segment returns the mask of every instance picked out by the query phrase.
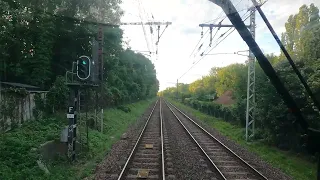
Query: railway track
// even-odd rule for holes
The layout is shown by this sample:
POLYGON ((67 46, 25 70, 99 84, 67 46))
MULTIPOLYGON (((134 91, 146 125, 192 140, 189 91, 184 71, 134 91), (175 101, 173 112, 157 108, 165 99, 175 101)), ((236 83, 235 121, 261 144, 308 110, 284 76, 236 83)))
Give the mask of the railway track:
MULTIPOLYGON (((166 154, 170 154, 171 158, 171 163, 167 162, 167 172, 172 174, 178 180, 196 180, 200 179, 205 180, 217 180, 217 175, 205 156, 204 155, 199 148, 193 141, 177 120, 175 120, 175 116, 171 112, 169 108, 164 105, 163 109, 164 121, 164 126, 168 141, 168 147, 171 149, 166 151, 166 154), (169 172, 169 163, 172 169, 169 172)), ((165 159, 168 160, 168 158, 165 159)))
POLYGON ((245 161, 185 114, 173 105, 160 99, 155 104, 126 161, 117 179, 119 180, 128 179, 160 179, 164 180, 179 179, 210 179, 215 180, 219 179, 228 180, 234 179, 241 180, 264 180, 268 179, 245 161), (185 163, 180 166, 179 163, 185 163))
POLYGON ((267 180, 267 178, 249 164, 221 142, 212 135, 193 120, 180 110, 169 102, 165 102, 166 105, 170 110, 175 117, 178 122, 182 125, 184 129, 193 141, 200 149, 203 154, 207 159, 212 166, 215 171, 215 175, 217 179, 222 179, 226 180, 235 179, 240 180, 244 179, 249 180, 267 180))
POLYGON ((154 106, 140 134, 118 178, 118 180, 131 179, 143 178, 144 179, 165 179, 164 160, 164 140, 163 136, 161 106, 161 101, 158 100, 154 106))

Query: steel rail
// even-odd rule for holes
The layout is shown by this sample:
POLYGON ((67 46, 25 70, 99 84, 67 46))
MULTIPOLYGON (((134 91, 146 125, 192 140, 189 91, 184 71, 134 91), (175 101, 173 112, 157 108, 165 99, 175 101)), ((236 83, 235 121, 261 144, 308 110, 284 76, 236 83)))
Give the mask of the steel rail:
POLYGON ((161 141, 161 154, 162 158, 161 156, 162 162, 161 161, 162 166, 161 164, 162 168, 162 180, 165 180, 165 166, 164 161, 165 163, 164 152, 164 145, 163 130, 163 123, 162 110, 162 106, 161 99, 159 100, 160 102, 160 125, 161 141))
POLYGON ((126 162, 118 178, 118 180, 121 180, 122 179, 124 174, 127 169, 127 167, 129 163, 132 159, 133 155, 134 154, 139 143, 143 134, 144 134, 146 128, 150 120, 151 116, 152 116, 156 106, 157 106, 159 100, 157 100, 149 116, 148 117, 148 118, 139 136, 136 143, 135 144, 126 162))
POLYGON ((175 106, 172 103, 168 102, 168 103, 178 111, 185 117, 191 121, 194 124, 198 127, 209 136, 230 152, 230 153, 238 159, 244 164, 252 170, 262 178, 266 180, 267 180, 267 178, 252 166, 238 155, 224 144, 215 137, 210 133, 202 127, 191 118, 185 114, 185 113, 180 110, 175 106))
POLYGON ((226 178, 217 166, 212 160, 209 156, 201 146, 191 133, 185 126, 181 121, 179 118, 173 111, 167 103, 165 100, 165 103, 170 110, 179 122, 183 127, 184 129, 187 133, 193 140, 195 142, 202 152, 207 158, 213 166, 215 169, 224 180, 228 180, 226 178))

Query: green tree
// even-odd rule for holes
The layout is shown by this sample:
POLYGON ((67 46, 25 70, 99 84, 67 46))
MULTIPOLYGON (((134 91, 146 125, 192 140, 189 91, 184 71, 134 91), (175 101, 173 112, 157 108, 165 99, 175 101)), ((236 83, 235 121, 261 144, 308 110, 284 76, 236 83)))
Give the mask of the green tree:
MULTIPOLYGON (((91 56, 92 48, 92 38, 96 37, 98 33, 98 26, 93 23, 88 23, 88 21, 105 23, 111 23, 118 24, 123 13, 120 7, 121 0, 114 0, 106 1, 98 0, 94 1, 82 0, 36 0, 0 1, 0 10, 2 14, 0 17, 0 50, 1 54, 0 65, 1 80, 24 83, 39 86, 46 91, 56 87, 51 85, 62 78, 57 79, 57 77, 65 75, 66 71, 71 70, 72 64, 79 56, 84 55, 91 56)), ((103 61, 104 68, 103 89, 102 94, 98 94, 98 98, 103 106, 113 106, 122 103, 135 101, 153 96, 157 93, 159 86, 154 66, 150 60, 143 55, 135 53, 129 49, 123 49, 123 31, 117 27, 103 27, 104 40, 103 45, 104 56, 103 61)), ((57 98, 53 94, 52 99, 57 98)), ((96 97, 91 97, 92 101, 96 97)))
MULTIPOLYGON (((285 25, 286 31, 286 32, 282 34, 282 40, 284 43, 289 53, 296 59, 296 58, 300 59, 304 57, 306 54, 307 49, 306 47, 306 43, 310 41, 313 37, 312 36, 312 31, 313 31, 315 27, 319 26, 319 9, 313 4, 309 5, 311 6, 304 5, 299 8, 299 10, 298 14, 292 15, 289 16, 288 20, 285 25)), ((281 57, 284 57, 283 53, 281 57)))
POLYGON ((216 78, 217 80, 215 84, 216 91, 218 96, 222 95, 226 91, 230 90, 234 92, 239 92, 239 96, 241 96, 242 92, 246 89, 247 69, 246 65, 240 64, 233 64, 223 68, 219 69, 217 72, 216 78))

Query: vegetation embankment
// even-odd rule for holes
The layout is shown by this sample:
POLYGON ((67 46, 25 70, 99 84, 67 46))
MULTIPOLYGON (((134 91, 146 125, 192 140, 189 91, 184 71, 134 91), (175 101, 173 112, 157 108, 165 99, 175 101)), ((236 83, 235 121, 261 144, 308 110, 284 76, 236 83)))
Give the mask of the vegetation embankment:
MULTIPOLYGON (((94 172, 96 164, 100 162, 114 143, 120 138, 121 134, 125 132, 128 127, 133 124, 154 101, 154 100, 145 100, 126 105, 126 107, 130 109, 130 112, 126 112, 122 110, 113 108, 106 109, 104 113, 104 123, 103 134, 94 128, 89 130, 89 151, 81 154, 77 154, 77 160, 74 164, 70 164, 65 155, 53 156, 53 159, 43 161, 50 173, 51 174, 47 174, 37 165, 37 160, 42 159, 43 153, 39 145, 51 140, 60 140, 60 133, 63 127, 68 124, 64 114, 54 116, 35 120, 24 124, 21 127, 1 135, 0 144, 0 179, 50 179, 54 180, 59 179, 80 179, 92 175, 94 172)), ((82 136, 86 136, 85 132, 81 132, 82 136)), ((85 131, 85 128, 80 128, 81 130, 85 131)))

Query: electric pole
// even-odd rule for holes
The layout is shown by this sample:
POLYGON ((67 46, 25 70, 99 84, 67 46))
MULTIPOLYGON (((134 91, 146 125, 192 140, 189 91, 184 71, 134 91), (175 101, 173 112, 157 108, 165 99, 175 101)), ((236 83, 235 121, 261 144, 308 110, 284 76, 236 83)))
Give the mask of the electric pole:
MULTIPOLYGON (((248 140, 248 137, 254 135, 254 123, 255 119, 254 115, 255 107, 255 55, 249 50, 248 70, 247 91, 247 97, 246 118, 246 140, 248 140)), ((255 30, 256 26, 255 17, 255 7, 253 6, 247 11, 250 11, 250 25, 246 25, 246 26, 250 31, 253 38, 254 40, 255 38, 255 30)), ((234 25, 224 25, 220 23, 218 24, 199 24, 200 27, 209 27, 210 29, 210 37, 212 37, 212 28, 214 27, 218 27, 219 29, 223 27, 234 27, 234 25)), ((212 42, 212 38, 210 38, 210 47, 212 42)))
POLYGON ((98 63, 100 66, 100 104, 99 102, 101 110, 100 127, 100 132, 103 132, 103 99, 102 100, 103 94, 103 83, 104 79, 103 74, 104 68, 103 51, 104 35, 103 26, 101 25, 99 25, 98 33, 97 37, 98 41, 98 63))
MULTIPOLYGON (((255 117, 255 68, 255 55, 251 52, 253 51, 249 50, 248 73, 247 88, 247 99, 246 118, 246 141, 248 141, 248 137, 254 135, 255 117)), ((254 40, 255 38, 255 30, 256 26, 255 15, 255 7, 251 7, 250 10, 250 31, 253 38, 254 40)))
POLYGON ((176 86, 177 91, 176 95, 178 100, 178 78, 177 81, 176 85, 177 87, 176 86))

